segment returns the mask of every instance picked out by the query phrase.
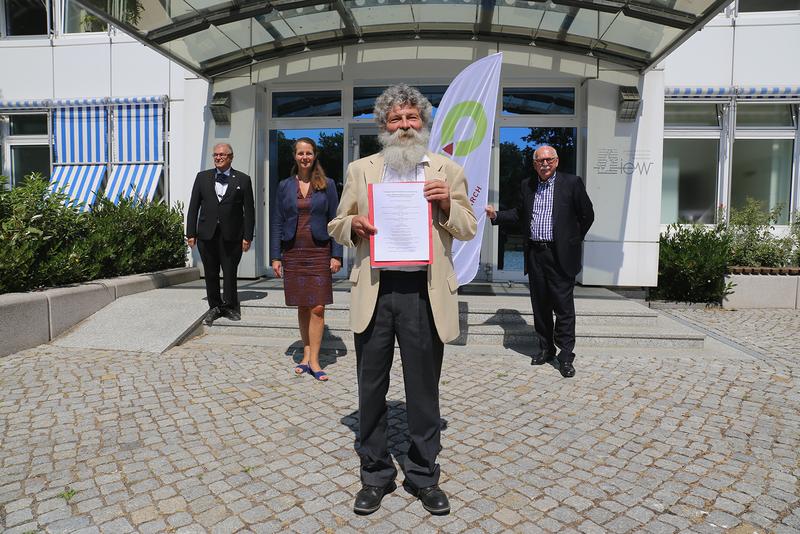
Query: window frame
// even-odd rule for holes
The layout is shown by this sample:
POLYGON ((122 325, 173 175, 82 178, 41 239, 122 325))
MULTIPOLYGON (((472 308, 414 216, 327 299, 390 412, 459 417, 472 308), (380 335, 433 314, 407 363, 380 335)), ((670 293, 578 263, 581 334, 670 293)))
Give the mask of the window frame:
POLYGON ((7 26, 8 22, 8 18, 6 15, 6 5, 7 0, 0 0, 0 39, 21 40, 33 40, 45 38, 50 38, 54 33, 54 28, 55 24, 54 19, 55 14, 52 0, 44 0, 46 15, 46 28, 45 33, 41 34, 27 35, 9 35, 7 26))
POLYGON ((14 111, 5 110, 0 113, 0 150, 2 150, 2 160, 0 170, 0 174, 9 177, 9 182, 6 188, 11 188, 15 185, 13 173, 11 152, 13 147, 20 146, 47 146, 49 150, 49 160, 50 174, 52 177, 53 167, 52 158, 53 152, 52 141, 52 118, 49 110, 38 108, 29 109, 14 111), (23 135, 18 134, 14 135, 10 135, 10 115, 45 115, 47 118, 47 134, 23 135))

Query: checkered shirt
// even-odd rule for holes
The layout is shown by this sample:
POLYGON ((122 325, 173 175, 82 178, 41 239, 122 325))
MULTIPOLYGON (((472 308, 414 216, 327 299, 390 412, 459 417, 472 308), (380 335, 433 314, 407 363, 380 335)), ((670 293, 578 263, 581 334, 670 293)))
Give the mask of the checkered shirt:
POLYGON ((537 188, 534 199, 533 210, 531 220, 530 236, 532 241, 544 241, 549 242, 553 241, 553 227, 552 223, 553 201, 553 188, 556 177, 555 173, 545 183, 537 178, 537 188))

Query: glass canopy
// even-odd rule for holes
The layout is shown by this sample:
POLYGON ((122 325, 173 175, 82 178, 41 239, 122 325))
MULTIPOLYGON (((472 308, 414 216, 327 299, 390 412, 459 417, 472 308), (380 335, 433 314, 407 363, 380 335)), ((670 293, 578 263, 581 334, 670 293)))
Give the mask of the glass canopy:
POLYGON ((654 64, 729 4, 731 0, 347 0, 228 0, 75 0, 89 11, 162 52, 201 76, 209 78, 252 63, 306 51, 357 43, 411 39, 466 39, 546 47, 594 57, 643 70, 654 64))

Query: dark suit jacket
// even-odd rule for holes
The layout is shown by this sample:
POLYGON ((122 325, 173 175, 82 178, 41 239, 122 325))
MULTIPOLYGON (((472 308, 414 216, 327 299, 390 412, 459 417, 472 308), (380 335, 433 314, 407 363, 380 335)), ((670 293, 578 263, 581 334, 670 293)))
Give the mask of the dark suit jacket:
MULTIPOLYGON (((270 260, 277 260, 281 258, 282 243, 290 241, 294 238, 297 230, 298 214, 297 204, 298 186, 297 179, 293 176, 281 181, 278 185, 275 196, 270 229, 270 260)), ((311 192, 311 230, 313 238, 317 241, 323 242, 331 240, 327 230, 327 223, 336 216, 338 205, 338 197, 334 181, 328 178, 326 190, 311 192)), ((342 258, 343 254, 343 247, 335 241, 331 241, 332 245, 331 257, 342 258)))
POLYGON ((199 172, 196 177, 192 191, 187 215, 186 236, 207 240, 213 237, 218 222, 224 240, 229 241, 253 240, 255 222, 253 190, 250 177, 242 172, 231 169, 227 190, 221 201, 216 197, 215 184, 216 168, 199 172))
MULTIPOLYGON (((563 272, 570 277, 574 277, 581 271, 581 244, 594 220, 593 206, 581 178, 571 174, 557 172, 553 192, 553 246, 555 260, 563 272)), ((528 256, 531 221, 534 199, 539 178, 535 176, 523 181, 521 185, 521 202, 517 207, 497 212, 497 216, 492 224, 521 224, 521 231, 526 238, 524 243, 525 273, 528 273, 528 256)))

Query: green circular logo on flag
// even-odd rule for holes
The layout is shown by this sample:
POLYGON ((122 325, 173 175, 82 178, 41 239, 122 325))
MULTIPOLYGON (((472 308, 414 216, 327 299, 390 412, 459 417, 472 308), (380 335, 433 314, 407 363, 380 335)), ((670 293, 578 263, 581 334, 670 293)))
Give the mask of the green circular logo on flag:
POLYGON ((450 155, 461 157, 466 156, 480 146, 484 139, 488 125, 487 117, 484 109, 480 102, 474 101, 464 101, 452 107, 445 117, 442 125, 440 142, 441 150, 450 155), (470 118, 474 124, 474 131, 471 138, 454 142, 457 123, 464 118, 470 118))

